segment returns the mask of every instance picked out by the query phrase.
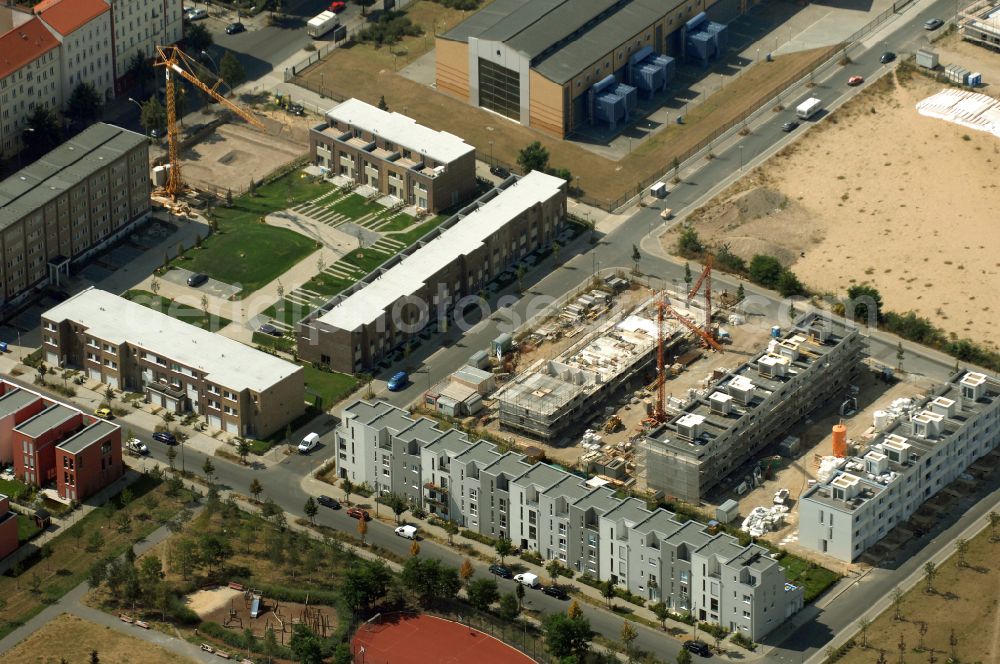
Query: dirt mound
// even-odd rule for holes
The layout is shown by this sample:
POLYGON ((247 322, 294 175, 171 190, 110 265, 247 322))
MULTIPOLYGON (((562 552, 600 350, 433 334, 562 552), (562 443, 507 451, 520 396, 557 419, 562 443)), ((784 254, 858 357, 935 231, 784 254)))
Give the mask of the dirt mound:
POLYGON ((783 210, 789 201, 785 195, 777 191, 763 187, 756 187, 733 197, 726 202, 737 210, 742 221, 757 219, 783 210))

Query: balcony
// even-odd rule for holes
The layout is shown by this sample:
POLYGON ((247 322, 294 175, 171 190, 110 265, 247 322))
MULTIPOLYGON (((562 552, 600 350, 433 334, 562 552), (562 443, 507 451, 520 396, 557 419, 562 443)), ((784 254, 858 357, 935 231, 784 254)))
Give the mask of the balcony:
POLYGON ((428 482, 423 485, 423 487, 426 491, 437 492, 444 494, 449 494, 449 489, 441 487, 432 482, 428 482))

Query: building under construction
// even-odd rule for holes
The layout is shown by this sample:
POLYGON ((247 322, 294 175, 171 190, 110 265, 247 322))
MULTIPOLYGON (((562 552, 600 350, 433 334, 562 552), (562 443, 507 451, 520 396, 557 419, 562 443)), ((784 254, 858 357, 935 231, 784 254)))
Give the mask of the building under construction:
MULTIPOLYGON (((575 343, 555 359, 541 359, 502 388, 498 395, 500 425, 541 440, 550 441, 572 433, 574 428, 580 428, 595 415, 604 413, 604 409, 611 396, 620 388, 633 389, 651 382, 655 377, 658 339, 657 298, 656 294, 635 309, 613 312, 609 320, 575 343)), ((663 323, 664 350, 672 358, 687 337, 687 330, 673 318, 663 323)), ((682 308, 675 299, 674 306, 678 314, 697 320, 705 318, 701 310, 682 308)))
POLYGON ((821 313, 810 313, 798 319, 792 329, 784 333, 775 327, 767 348, 754 358, 701 389, 692 389, 685 400, 672 399, 667 405, 667 420, 649 432, 638 444, 637 467, 648 487, 687 501, 697 502, 722 480, 756 457, 768 445, 778 442, 792 426, 825 401, 838 399, 847 394, 859 368, 865 341, 853 325, 835 320, 821 313))
POLYGON ((980 0, 970 5, 960 12, 957 22, 959 26, 962 39, 996 50, 1000 50, 1000 0, 980 0))

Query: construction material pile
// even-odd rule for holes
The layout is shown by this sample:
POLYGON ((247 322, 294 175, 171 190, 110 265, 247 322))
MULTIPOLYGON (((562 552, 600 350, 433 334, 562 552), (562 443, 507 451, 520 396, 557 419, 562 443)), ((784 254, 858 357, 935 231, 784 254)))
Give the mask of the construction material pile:
POLYGON ((827 482, 834 474, 838 470, 844 466, 846 459, 833 456, 825 456, 821 458, 819 469, 817 473, 817 479, 822 483, 827 482))
POLYGON ((769 508, 761 507, 755 507, 743 521, 740 530, 748 533, 753 537, 760 537, 767 532, 778 530, 784 525, 785 517, 789 510, 788 506, 780 505, 775 505, 769 508))

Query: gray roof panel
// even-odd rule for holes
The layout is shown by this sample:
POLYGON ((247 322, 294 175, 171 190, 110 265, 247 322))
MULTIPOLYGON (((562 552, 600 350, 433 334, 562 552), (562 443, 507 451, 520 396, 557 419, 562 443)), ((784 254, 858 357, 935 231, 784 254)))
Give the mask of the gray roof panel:
POLYGON ((73 454, 77 454, 92 445, 102 440, 119 428, 115 425, 103 420, 98 420, 88 427, 71 437, 59 443, 57 447, 73 454))

